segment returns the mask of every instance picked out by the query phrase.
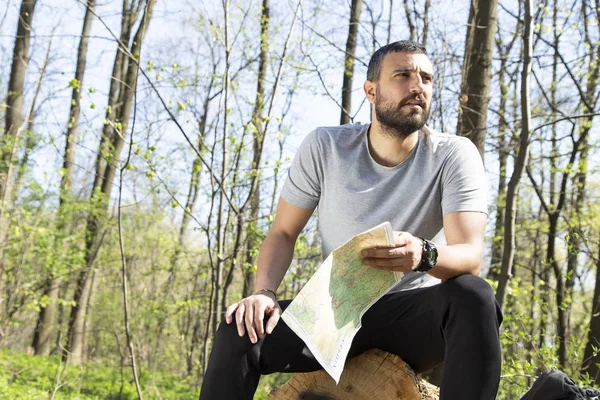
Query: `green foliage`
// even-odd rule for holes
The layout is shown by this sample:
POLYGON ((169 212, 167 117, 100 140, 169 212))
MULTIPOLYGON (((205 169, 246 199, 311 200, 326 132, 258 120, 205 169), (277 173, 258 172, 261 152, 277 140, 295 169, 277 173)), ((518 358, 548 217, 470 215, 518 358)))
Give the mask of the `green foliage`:
MULTIPOLYGON (((585 376, 579 376, 579 364, 582 360, 585 343, 584 335, 570 337, 568 358, 571 363, 564 369, 558 363, 557 352, 558 342, 553 329, 553 321, 546 318, 546 325, 544 329, 540 326, 540 315, 544 313, 549 316, 555 301, 551 295, 547 305, 540 295, 542 290, 549 290, 548 286, 542 285, 535 286, 526 276, 516 276, 511 280, 507 289, 507 297, 504 313, 504 318, 501 330, 501 342, 503 358, 502 372, 499 393, 497 398, 509 400, 520 398, 531 386, 539 374, 545 370, 556 368, 561 369, 582 387, 592 387, 594 381, 585 376), (546 336, 541 338, 542 330, 546 331, 546 336)), ((579 308, 583 302, 579 298, 573 304, 572 325, 581 325, 587 317, 579 308)))
MULTIPOLYGON (((83 367, 70 367, 65 370, 58 357, 32 356, 0 349, 0 399, 9 399, 48 400, 55 390, 55 399, 90 400, 97 399, 126 400, 138 398, 129 367, 116 366, 112 367, 103 366, 90 363, 83 367)), ((151 399, 169 399, 198 398, 197 382, 166 374, 155 374, 151 375, 142 373, 140 377, 144 398, 151 399)))

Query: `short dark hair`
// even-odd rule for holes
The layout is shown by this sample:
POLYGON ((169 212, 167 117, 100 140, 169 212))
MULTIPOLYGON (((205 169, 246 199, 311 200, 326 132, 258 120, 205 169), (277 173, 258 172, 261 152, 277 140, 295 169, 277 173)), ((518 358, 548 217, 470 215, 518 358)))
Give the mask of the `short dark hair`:
POLYGON ((427 53, 426 47, 412 40, 402 40, 400 41, 392 42, 378 49, 372 56, 369 62, 367 73, 367 80, 375 82, 380 78, 381 66, 384 56, 389 53, 404 52, 429 55, 427 53))

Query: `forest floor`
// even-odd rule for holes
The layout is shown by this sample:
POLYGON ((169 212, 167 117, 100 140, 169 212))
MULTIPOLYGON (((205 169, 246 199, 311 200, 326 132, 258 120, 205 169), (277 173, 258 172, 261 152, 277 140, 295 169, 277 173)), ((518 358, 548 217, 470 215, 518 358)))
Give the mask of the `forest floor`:
MULTIPOLYGON (((15 400, 19 399, 36 400, 131 400, 138 398, 130 367, 110 367, 93 361, 89 362, 83 367, 69 367, 66 371, 58 356, 49 357, 28 355, 24 353, 0 349, 0 400, 15 400)), ((140 380, 144 399, 164 400, 171 399, 199 399, 199 383, 175 375, 161 374, 157 373, 153 375, 141 373, 140 380)), ((284 382, 289 378, 289 374, 274 374, 263 378, 255 396, 255 400, 266 400, 271 388, 284 382)))

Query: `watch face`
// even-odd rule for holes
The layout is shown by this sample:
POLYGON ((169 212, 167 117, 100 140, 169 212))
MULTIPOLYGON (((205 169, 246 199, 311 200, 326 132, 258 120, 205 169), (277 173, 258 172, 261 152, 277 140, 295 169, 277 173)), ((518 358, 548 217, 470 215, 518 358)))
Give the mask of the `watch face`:
POLYGON ((437 260, 438 253, 436 248, 432 246, 431 250, 429 253, 429 258, 428 256, 431 265, 434 266, 437 260))
POLYGON ((416 271, 426 272, 432 269, 435 265, 437 261, 438 253, 437 249, 433 243, 427 240, 423 239, 422 238, 424 247, 423 248, 423 256, 421 264, 417 267, 416 271))
POLYGON ((426 256, 427 262, 430 268, 431 268, 435 265, 437 261, 438 253, 437 249, 433 243, 427 240, 426 245, 426 256))
POLYGON ((428 252, 428 262, 431 266, 434 263, 436 258, 434 253, 435 252, 432 251, 428 252))

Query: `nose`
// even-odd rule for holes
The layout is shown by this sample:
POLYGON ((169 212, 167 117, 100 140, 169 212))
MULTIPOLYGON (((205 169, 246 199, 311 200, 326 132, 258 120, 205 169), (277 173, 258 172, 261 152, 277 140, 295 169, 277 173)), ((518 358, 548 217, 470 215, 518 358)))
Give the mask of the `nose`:
POLYGON ((422 77, 418 74, 414 74, 411 79, 410 82, 410 86, 409 88, 411 93, 414 93, 419 94, 424 92, 424 83, 422 77))

